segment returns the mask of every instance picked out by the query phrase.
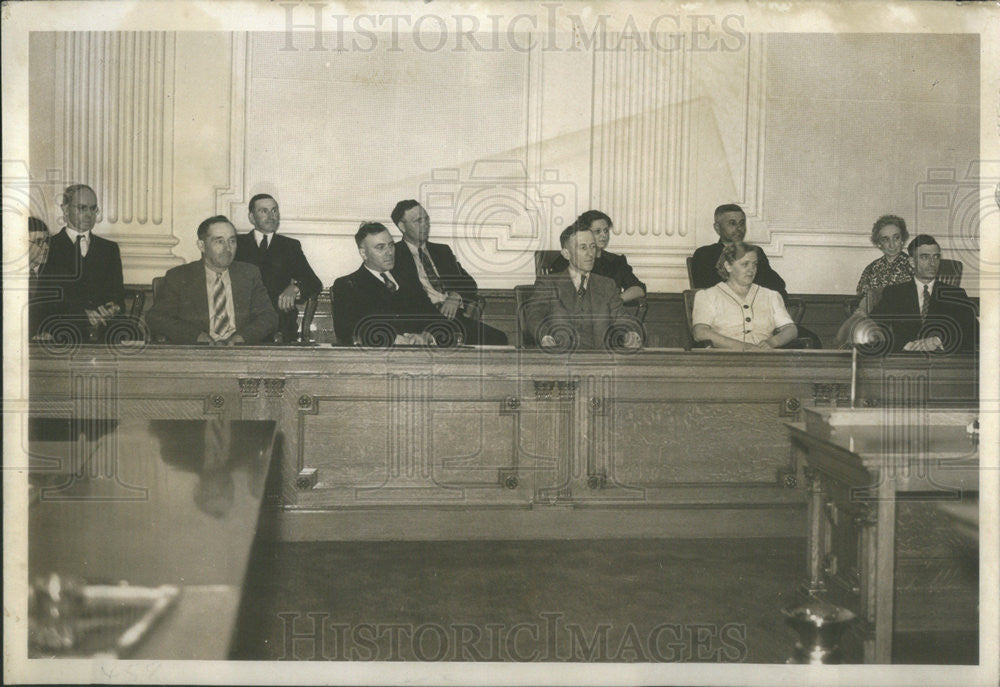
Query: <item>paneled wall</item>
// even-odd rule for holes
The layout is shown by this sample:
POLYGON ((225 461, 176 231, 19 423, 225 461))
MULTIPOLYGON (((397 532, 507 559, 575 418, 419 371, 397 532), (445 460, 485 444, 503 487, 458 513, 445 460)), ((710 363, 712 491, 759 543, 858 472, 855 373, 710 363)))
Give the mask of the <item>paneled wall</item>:
POLYGON ((658 44, 679 48, 653 51, 611 34, 588 49, 545 51, 529 35, 491 50, 430 50, 403 34, 360 36, 341 36, 289 45, 284 33, 32 33, 31 52, 31 174, 46 190, 40 212, 54 231, 62 225, 55 192, 68 180, 95 186, 104 212, 98 231, 122 243, 127 282, 146 282, 172 265, 199 257, 193 232, 201 219, 221 211, 247 230, 246 202, 255 192, 271 192, 282 203, 282 232, 302 240, 307 255, 326 285, 359 263, 352 235, 362 219, 386 222, 396 200, 418 197, 431 212, 433 236, 450 243, 484 288, 506 288, 532 279, 531 251, 556 246, 558 232, 582 210, 599 206, 616 220, 610 249, 625 252, 651 290, 671 292, 686 288, 685 256, 714 238, 711 210, 722 202, 738 202, 748 211, 750 240, 762 244, 793 293, 850 293, 863 266, 879 255, 866 238, 877 215, 892 212, 941 240, 947 256, 962 258, 973 294, 978 264, 978 201, 974 199, 979 136, 978 37, 965 35, 754 34, 723 42, 712 51, 689 50, 690 36, 663 36, 658 44))

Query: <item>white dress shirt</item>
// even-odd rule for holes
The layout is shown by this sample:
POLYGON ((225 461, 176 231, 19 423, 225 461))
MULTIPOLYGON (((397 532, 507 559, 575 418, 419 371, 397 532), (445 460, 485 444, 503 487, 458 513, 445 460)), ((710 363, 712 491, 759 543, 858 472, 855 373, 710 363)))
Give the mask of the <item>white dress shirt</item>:
POLYGON ((398 292, 399 286, 394 277, 390 271, 380 272, 376 271, 365 265, 365 268, 381 282, 384 284, 384 281, 382 277, 383 273, 395 286, 398 292))
MULTIPOLYGON (((571 265, 568 268, 569 273, 575 289, 578 293, 579 291, 581 282, 584 278, 584 273, 578 270, 571 265)), ((587 273, 588 279, 589 282, 589 273, 587 273)), ((586 283, 585 286, 586 289, 586 283)))
POLYGON ((253 231, 254 236, 254 240, 259 250, 261 242, 266 235, 268 238, 268 249, 270 249, 274 237, 274 233, 266 234, 262 232, 255 228, 253 231))
POLYGON ((77 236, 81 236, 80 243, 80 249, 82 257, 86 257, 89 249, 89 244, 91 239, 90 232, 80 232, 67 225, 66 230, 67 236, 75 245, 77 236))
POLYGON ((925 284, 925 283, 915 278, 914 281, 916 285, 918 298, 918 311, 923 313, 924 301, 924 286, 926 285, 929 294, 933 294, 934 287, 936 282, 936 279, 925 284))
MULTIPOLYGON (((419 280, 425 291, 433 304, 438 305, 444 302, 448 297, 446 293, 442 293, 433 288, 428 278, 419 254, 420 248, 412 244, 404 239, 404 243, 410 251, 416 266, 419 280)), ((436 266, 425 247, 423 247, 427 257, 436 270, 436 266)))

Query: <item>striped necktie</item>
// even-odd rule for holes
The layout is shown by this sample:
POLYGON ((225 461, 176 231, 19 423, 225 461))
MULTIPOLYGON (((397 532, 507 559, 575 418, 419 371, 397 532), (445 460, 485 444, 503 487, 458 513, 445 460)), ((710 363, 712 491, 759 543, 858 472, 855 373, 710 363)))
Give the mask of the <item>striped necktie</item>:
POLYGON ((921 320, 926 321, 928 314, 930 297, 930 293, 927 285, 924 283, 923 288, 922 300, 920 310, 921 320))
POLYGON ((445 288, 433 264, 427 251, 426 246, 422 246, 418 251, 423 269, 432 288, 441 293, 446 293, 445 288))
POLYGON ((230 326, 230 320, 228 315, 226 290, 221 271, 217 276, 213 291, 213 313, 212 317, 213 325, 213 333, 216 338, 221 338, 225 336, 230 326))
POLYGON ((586 292, 586 287, 587 275, 582 275, 579 288, 578 287, 577 294, 578 298, 583 298, 586 292))
POLYGON ((389 279, 386 272, 381 272, 381 276, 387 288, 391 293, 395 293, 397 289, 396 285, 393 281, 389 279))

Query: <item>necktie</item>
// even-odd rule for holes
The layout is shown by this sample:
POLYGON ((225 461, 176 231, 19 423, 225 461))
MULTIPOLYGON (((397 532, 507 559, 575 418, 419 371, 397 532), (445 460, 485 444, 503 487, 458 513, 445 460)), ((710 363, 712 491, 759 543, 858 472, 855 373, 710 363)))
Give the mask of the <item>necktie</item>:
POLYGON ((222 273, 217 273, 217 277, 213 290, 213 314, 212 318, 213 324, 213 333, 216 338, 224 338, 230 326, 230 322, 227 309, 227 301, 225 285, 222 278, 222 273))
POLYGON ((928 313, 930 295, 927 284, 924 284, 923 289, 923 294, 920 311, 922 321, 926 320, 928 313))
POLYGON ((87 252, 87 247, 86 236, 83 234, 78 234, 76 238, 76 252, 78 257, 82 259, 86 256, 87 252))
POLYGON ((259 251, 262 258, 266 252, 268 247, 268 236, 264 235, 259 245, 259 251))
POLYGON ((386 272, 382 272, 381 276, 387 288, 391 293, 396 293, 397 287, 395 283, 389 279, 386 272))
POLYGON ((422 265, 428 280, 433 289, 441 293, 447 293, 425 247, 420 248, 419 253, 422 265))
POLYGON ((586 284, 587 276, 583 275, 581 278, 580 285, 577 291, 578 298, 582 298, 586 292, 586 284))

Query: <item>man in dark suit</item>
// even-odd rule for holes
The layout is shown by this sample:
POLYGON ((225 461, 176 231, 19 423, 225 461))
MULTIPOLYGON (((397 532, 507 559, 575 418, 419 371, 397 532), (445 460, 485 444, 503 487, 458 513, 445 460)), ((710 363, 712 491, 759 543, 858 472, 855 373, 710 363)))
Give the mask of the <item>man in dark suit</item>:
POLYGON ((619 347, 638 348, 641 344, 641 326, 625 312, 618 287, 612 279, 592 272, 597 249, 593 233, 588 228, 576 223, 564 229, 560 236, 561 252, 569 264, 565 271, 538 277, 531 299, 526 306, 526 322, 533 339, 544 348, 591 349, 619 347))
MULTIPOLYGON (((697 289, 709 288, 722 281, 717 269, 717 263, 725 245, 743 242, 746 232, 746 216, 741 208, 734 204, 725 204, 715 208, 713 228, 720 238, 716 243, 699 247, 693 255, 692 264, 693 287, 697 289)), ((765 253, 758 247, 758 265, 754 283, 780 293, 783 299, 788 299, 785 282, 771 267, 765 253)))
POLYGON ((96 194, 88 185, 76 184, 66 188, 62 195, 61 206, 67 225, 49 241, 48 258, 39 274, 42 282, 58 290, 58 297, 47 309, 46 322, 41 324, 44 330, 58 323, 70 327, 82 341, 99 339, 115 316, 123 312, 125 295, 122 266, 119 248, 116 243, 92 234, 100 211, 96 194))
MULTIPOLYGON (((238 236, 235 260, 252 264, 258 267, 272 304, 279 316, 279 330, 285 342, 294 342, 300 337, 297 328, 298 309, 295 304, 317 295, 322 291, 322 284, 305 258, 300 241, 277 234, 280 221, 279 206, 273 197, 267 194, 256 194, 249 201, 249 218, 254 230, 238 236)), ((303 338, 308 338, 308 332, 303 332, 303 338)))
POLYGON ((453 345, 458 342, 459 327, 440 313, 417 284, 400 278, 394 271, 395 253, 392 239, 385 225, 375 222, 363 223, 354 237, 363 263, 356 272, 336 279, 332 288, 334 326, 338 341, 343 345, 386 346, 396 344, 453 345))
POLYGON ((253 344, 261 342, 275 331, 278 321, 257 267, 233 260, 236 250, 236 233, 234 227, 224 215, 205 219, 198 227, 198 246, 203 255, 201 260, 173 268, 166 273, 162 286, 154 298, 154 305, 145 316, 153 338, 164 337, 168 343, 207 343, 215 345, 253 344))
POLYGON ((28 217, 29 261, 29 319, 29 337, 36 336, 42 323, 47 315, 51 299, 58 296, 58 293, 50 293, 42 285, 40 277, 43 268, 48 259, 50 236, 48 228, 44 222, 34 217, 28 217))
POLYGON ((483 324, 478 318, 479 307, 476 281, 463 268, 448 245, 428 241, 430 226, 429 216, 417 200, 410 199, 398 202, 391 214, 391 219, 401 231, 403 238, 395 244, 395 262, 394 273, 402 280, 420 287, 442 315, 460 325, 465 333, 465 339, 469 344, 507 345, 507 337, 503 332, 483 324))
POLYGON ((975 306, 962 288, 945 284, 938 279, 942 251, 933 236, 922 234, 915 237, 907 248, 914 274, 913 280, 885 287, 879 302, 872 311, 871 318, 883 328, 882 336, 892 336, 887 348, 893 352, 974 351, 978 340, 978 323, 975 306))

